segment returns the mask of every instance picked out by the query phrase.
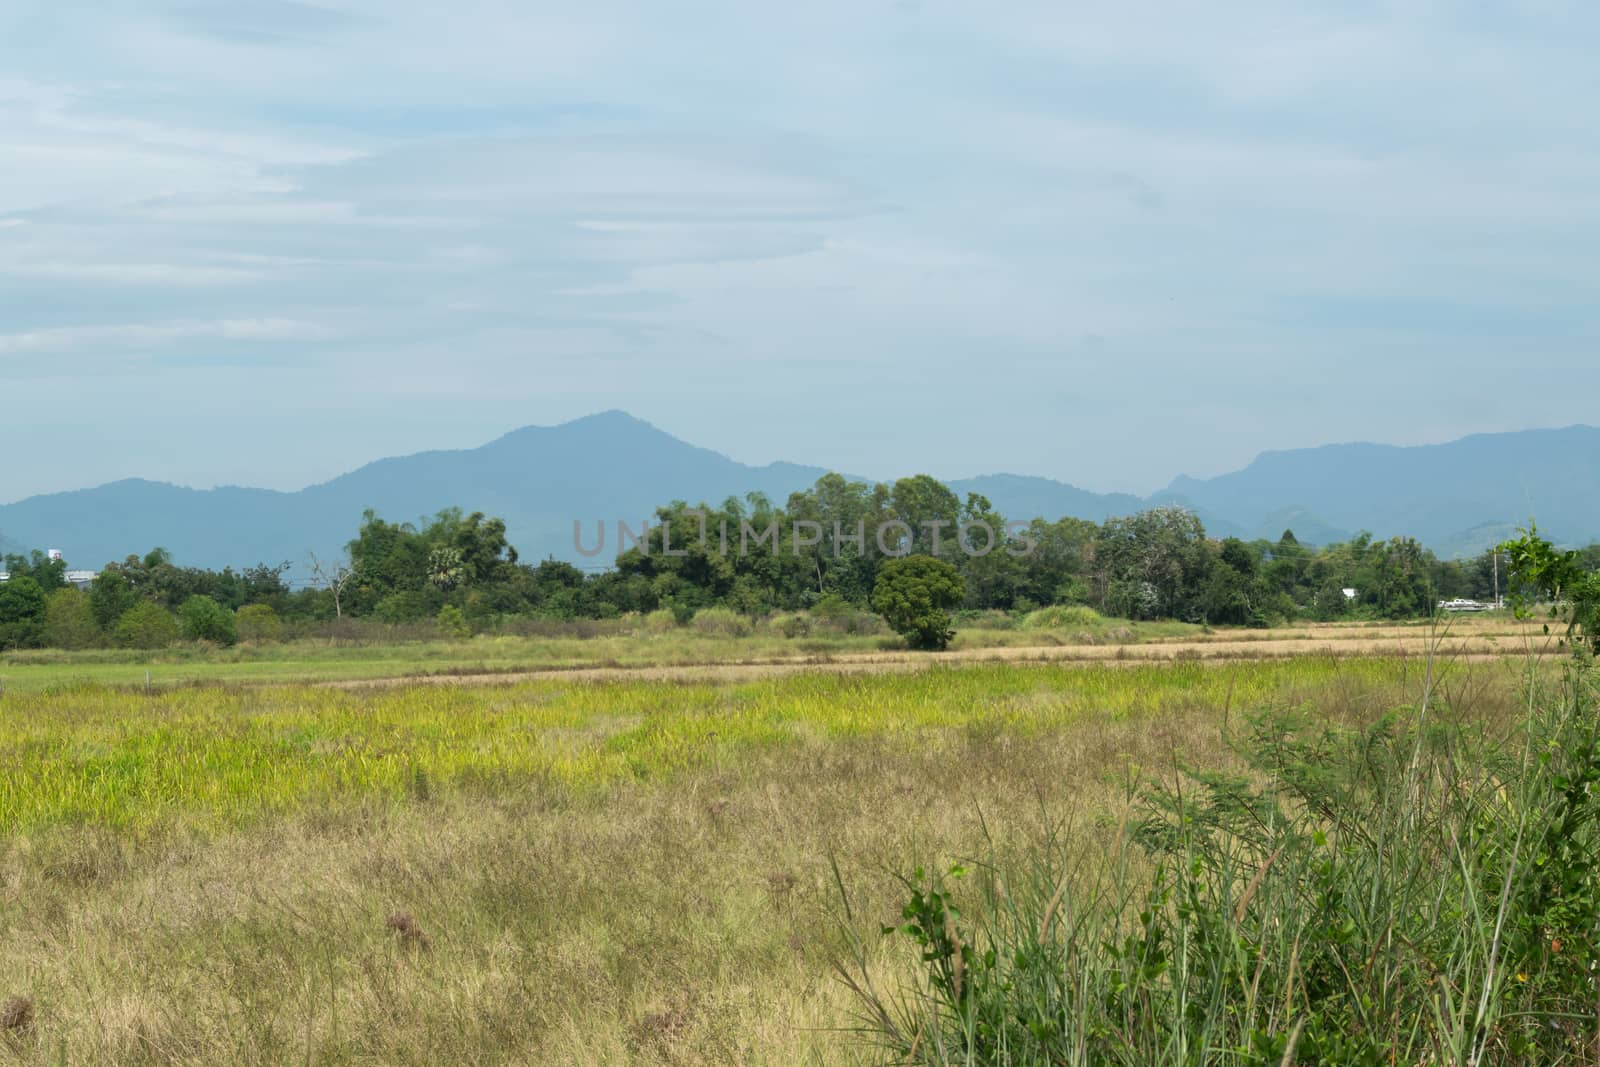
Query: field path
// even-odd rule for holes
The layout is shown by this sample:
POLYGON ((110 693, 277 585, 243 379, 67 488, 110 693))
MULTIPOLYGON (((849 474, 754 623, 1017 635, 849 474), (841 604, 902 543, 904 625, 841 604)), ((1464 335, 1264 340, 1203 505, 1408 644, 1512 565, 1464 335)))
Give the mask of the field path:
POLYGON ((1484 661, 1527 655, 1531 644, 1535 655, 1551 654, 1556 648, 1547 638, 1529 639, 1509 628, 1433 636, 1423 627, 1324 628, 1260 632, 1260 636, 1240 638, 1236 634, 1113 645, 1059 644, 961 649, 937 653, 895 651, 644 666, 585 666, 428 673, 323 682, 318 684, 343 689, 421 685, 513 684, 530 681, 744 681, 802 672, 851 673, 904 672, 935 667, 993 662, 1098 663, 1110 666, 1183 660, 1240 662, 1317 655, 1344 657, 1359 656, 1426 657, 1432 649, 1440 658, 1459 661, 1484 661))

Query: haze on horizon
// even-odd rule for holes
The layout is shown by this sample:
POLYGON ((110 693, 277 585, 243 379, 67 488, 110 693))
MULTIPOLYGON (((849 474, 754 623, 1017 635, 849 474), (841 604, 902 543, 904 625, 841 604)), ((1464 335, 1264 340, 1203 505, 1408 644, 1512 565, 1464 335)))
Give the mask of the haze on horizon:
POLYGON ((1210 5, 1008 5, 1005 11, 926 0, 876 4, 523 6, 464 0, 441 9, 412 1, 19 2, 0 14, 0 501, 128 477, 297 489, 387 455, 478 445, 515 427, 621 408, 691 442, 755 464, 782 459, 860 472, 1039 473, 1091 489, 1148 492, 1181 473, 1205 476, 1241 466, 1261 451, 1343 441, 1438 442, 1477 432, 1595 421, 1600 145, 1588 108, 1600 84, 1591 56, 1600 10, 1578 3, 1239 4, 1225 20, 1210 5))

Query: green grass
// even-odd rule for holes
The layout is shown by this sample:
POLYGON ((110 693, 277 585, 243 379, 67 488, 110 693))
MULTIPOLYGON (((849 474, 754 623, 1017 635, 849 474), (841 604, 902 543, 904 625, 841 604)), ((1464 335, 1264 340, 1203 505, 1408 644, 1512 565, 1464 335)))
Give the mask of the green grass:
POLYGON ((937 668, 913 674, 794 674, 743 684, 542 681, 505 686, 427 686, 365 691, 302 686, 222 689, 191 686, 145 694, 89 686, 8 695, 0 705, 0 833, 67 823, 141 829, 177 818, 223 827, 350 798, 400 801, 420 788, 489 791, 529 783, 563 791, 601 788, 622 780, 651 780, 743 758, 748 749, 864 737, 915 741, 924 731, 958 727, 1024 733, 1065 729, 1081 717, 1155 716, 1176 707, 1247 705, 1307 687, 1387 681, 1418 667, 1378 659, 1340 662, 1324 658, 1213 668, 1194 663, 1113 670, 1087 666, 937 668))

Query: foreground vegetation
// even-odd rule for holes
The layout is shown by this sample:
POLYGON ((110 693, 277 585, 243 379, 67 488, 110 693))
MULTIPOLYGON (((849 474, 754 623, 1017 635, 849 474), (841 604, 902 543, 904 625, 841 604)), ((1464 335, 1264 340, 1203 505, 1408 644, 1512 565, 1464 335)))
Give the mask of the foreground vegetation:
POLYGON ((1523 710, 1510 728, 1465 718, 1435 692, 1431 672, 1416 703, 1362 726, 1333 723, 1303 709, 1256 713, 1234 747, 1247 766, 1237 775, 1196 767, 1146 793, 1144 815, 1129 821, 1113 861, 1085 864, 1076 843, 1048 840, 1024 862, 984 864, 973 894, 952 891, 966 866, 929 879, 917 870, 898 926, 920 949, 921 980, 888 997, 875 991, 864 947, 850 982, 894 1063, 1060 1064, 1590 1064, 1600 1061, 1600 700, 1592 659, 1600 629, 1600 576, 1531 531, 1506 546, 1520 585, 1547 598, 1557 641, 1571 654, 1557 678, 1528 660, 1523 710), (957 900, 969 898, 975 918, 967 921, 957 900))
POLYGON ((1528 715, 1513 729, 1489 728, 1429 699, 1362 726, 1337 725, 1297 710, 1256 716, 1241 737, 1244 773, 1196 769, 1151 792, 1108 861, 1086 854, 1077 838, 1050 839, 1024 859, 952 866, 947 874, 912 879, 898 926, 919 949, 924 977, 889 996, 872 990, 864 954, 857 991, 894 1063, 957 1064, 1590 1064, 1600 1055, 1600 794, 1600 728, 1592 679, 1577 671, 1546 689, 1530 678, 1528 715))
MULTIPOLYGON (((1130 667, 987 665, 896 675, 801 674, 736 684, 613 682, 357 690, 298 688, 116 692, 93 686, 7 696, 0 703, 0 977, 0 996, 26 997, 32 1021, 0 1039, 20 1063, 840 1063, 871 1059, 853 996, 832 974, 857 937, 868 942, 867 969, 881 989, 910 977, 904 939, 878 935, 906 899, 893 873, 979 855, 1023 858, 1064 818, 1084 856, 1115 846, 1134 780, 1165 775, 1178 763, 1240 768, 1222 737, 1246 708, 1315 706, 1326 721, 1366 727, 1420 691, 1419 662, 1317 658, 1266 663, 1130 667), (851 934, 840 924, 835 862, 860 920, 851 934)), ((1516 677, 1493 663, 1458 665, 1435 688, 1454 714, 1493 729, 1516 718, 1516 677)))

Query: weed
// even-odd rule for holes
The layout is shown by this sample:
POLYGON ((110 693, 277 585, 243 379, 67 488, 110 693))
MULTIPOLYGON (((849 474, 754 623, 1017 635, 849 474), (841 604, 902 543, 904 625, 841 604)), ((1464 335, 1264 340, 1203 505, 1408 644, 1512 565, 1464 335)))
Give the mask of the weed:
POLYGON ((403 911, 395 911, 388 916, 385 926, 402 946, 423 951, 432 950, 432 940, 412 915, 403 911))
POLYGON ((0 1030, 16 1033, 27 1033, 33 1029, 35 1020, 34 1006, 32 1000, 24 996, 10 995, 0 1002, 0 1030))

